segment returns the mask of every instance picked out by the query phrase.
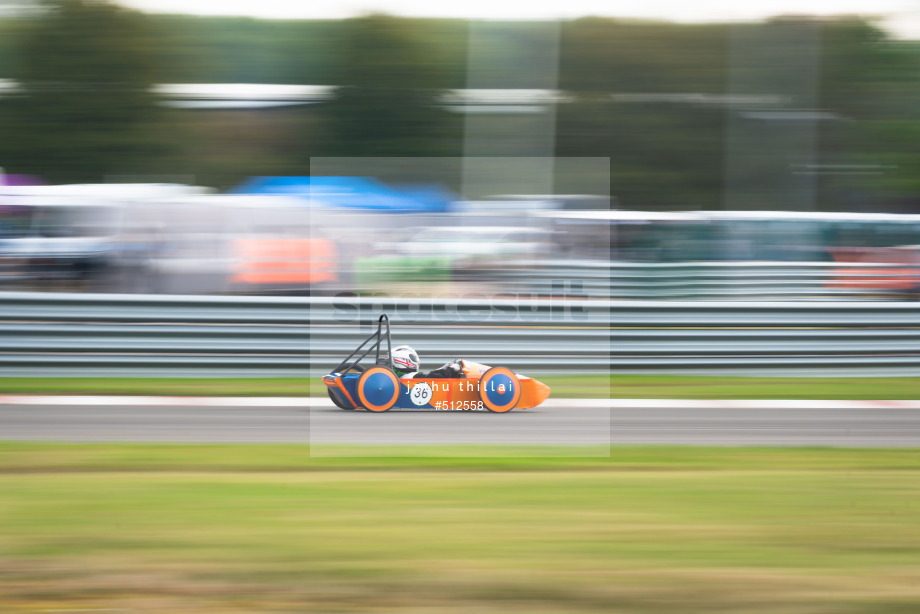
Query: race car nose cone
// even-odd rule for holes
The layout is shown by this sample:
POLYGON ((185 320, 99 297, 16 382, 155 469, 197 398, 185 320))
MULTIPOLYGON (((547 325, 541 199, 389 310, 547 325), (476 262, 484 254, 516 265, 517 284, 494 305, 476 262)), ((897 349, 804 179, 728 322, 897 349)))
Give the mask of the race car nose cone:
POLYGON ((533 385, 534 396, 533 403, 534 406, 538 405, 546 400, 550 396, 551 388, 545 384, 537 380, 534 380, 533 385))

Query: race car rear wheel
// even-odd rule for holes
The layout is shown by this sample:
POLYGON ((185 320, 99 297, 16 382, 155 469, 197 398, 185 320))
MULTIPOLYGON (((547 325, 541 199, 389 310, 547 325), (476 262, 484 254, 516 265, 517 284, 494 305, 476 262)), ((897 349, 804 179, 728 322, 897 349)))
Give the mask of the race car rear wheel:
MULTIPOLYGON (((352 410, 356 408, 347 406, 339 401, 333 393, 331 389, 327 389, 328 396, 336 406, 344 410, 352 410)), ((352 372, 362 373, 365 370, 363 366, 359 365, 354 365, 345 371, 345 373, 352 372)))
POLYGON ((484 407, 490 411, 498 413, 508 412, 516 406, 521 396, 521 385, 516 375, 508 367, 491 367, 482 375, 479 385, 479 395, 484 407))
POLYGON ((346 406, 339 401, 333 393, 331 389, 328 389, 327 392, 330 399, 335 405, 341 409, 345 410, 349 410, 354 409, 346 406))
POLYGON ((399 396, 400 390, 400 383, 398 377, 391 369, 379 365, 370 368, 361 375, 357 385, 359 401, 365 409, 375 412, 385 412, 394 406, 399 396))

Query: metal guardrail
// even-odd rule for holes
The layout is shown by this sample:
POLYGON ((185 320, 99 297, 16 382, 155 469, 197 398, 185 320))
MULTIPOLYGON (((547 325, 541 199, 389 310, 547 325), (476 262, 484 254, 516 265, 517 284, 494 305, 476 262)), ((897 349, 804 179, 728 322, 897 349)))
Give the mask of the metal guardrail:
POLYGON ((572 261, 561 260, 534 264, 492 273, 492 280, 508 291, 545 296, 567 293, 592 298, 673 300, 770 299, 840 300, 850 298, 914 298, 920 288, 920 268, 916 265, 881 263, 795 262, 683 262, 661 263, 626 262, 572 261))
POLYGON ((785 302, 667 301, 440 299, 317 297, 309 298, 0 293, 0 377, 51 376, 308 377, 326 372, 366 337, 380 312, 391 315, 394 344, 411 344, 421 353, 425 370, 457 356, 492 364, 502 364, 527 374, 576 373, 643 373, 852 376, 857 375, 920 375, 920 304, 912 302, 785 302))

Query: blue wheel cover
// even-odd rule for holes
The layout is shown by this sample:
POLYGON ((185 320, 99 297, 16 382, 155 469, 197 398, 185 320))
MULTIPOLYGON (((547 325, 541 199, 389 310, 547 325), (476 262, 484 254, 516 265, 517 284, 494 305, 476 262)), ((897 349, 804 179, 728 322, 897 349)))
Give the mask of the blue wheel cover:
POLYGON ((395 386, 393 380, 385 373, 373 373, 365 380, 363 390, 364 397, 371 403, 376 406, 382 406, 389 402, 393 397, 395 393, 395 386))
POLYGON ((510 377, 502 373, 497 373, 491 377, 485 384, 485 394, 489 401, 499 407, 503 407, 510 403, 515 396, 516 392, 514 388, 515 384, 510 377))

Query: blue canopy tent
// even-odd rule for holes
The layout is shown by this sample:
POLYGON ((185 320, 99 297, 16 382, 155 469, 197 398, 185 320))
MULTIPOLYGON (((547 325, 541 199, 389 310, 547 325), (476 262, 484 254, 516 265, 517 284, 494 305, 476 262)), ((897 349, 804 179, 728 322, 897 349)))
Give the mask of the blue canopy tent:
POLYGON ((423 203, 426 207, 426 211, 430 211, 443 212, 451 210, 453 204, 460 199, 457 195, 447 188, 439 184, 398 184, 393 187, 403 196, 423 203))
POLYGON ((447 205, 442 201, 431 199, 416 199, 405 193, 393 189, 373 179, 364 177, 311 177, 252 177, 229 192, 235 194, 263 194, 293 196, 335 207, 371 210, 396 213, 418 213, 441 212, 445 210, 447 205))

